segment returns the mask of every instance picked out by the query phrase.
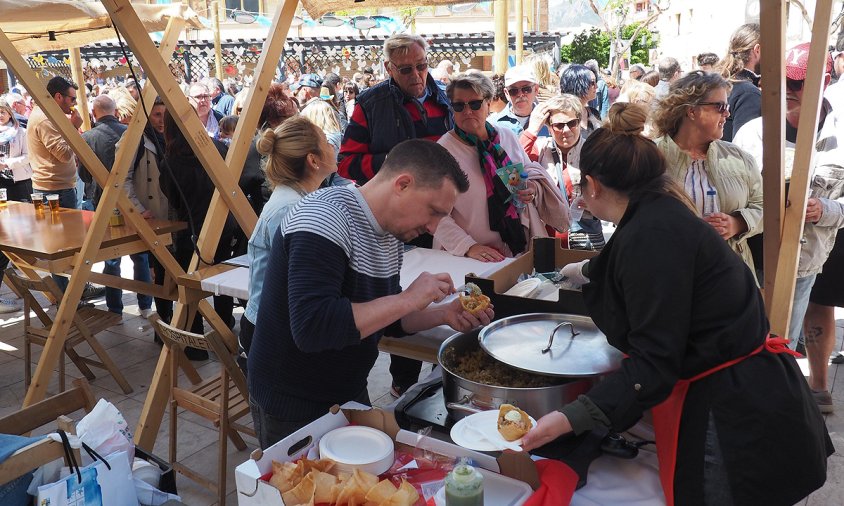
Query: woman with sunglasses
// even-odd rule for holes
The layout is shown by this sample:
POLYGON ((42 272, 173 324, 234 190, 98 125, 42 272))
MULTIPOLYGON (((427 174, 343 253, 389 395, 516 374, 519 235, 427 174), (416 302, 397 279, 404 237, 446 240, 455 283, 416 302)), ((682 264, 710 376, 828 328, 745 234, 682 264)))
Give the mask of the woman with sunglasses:
MULTIPOLYGON (((544 107, 546 120, 551 136, 536 137, 537 129, 533 123, 537 118, 531 116, 531 123, 520 137, 520 142, 531 160, 539 163, 545 168, 551 180, 556 184, 571 206, 576 198, 580 196, 580 151, 586 138, 581 133, 581 121, 584 109, 581 100, 572 94, 556 95, 536 108, 544 107)), ((581 219, 573 222, 567 236, 570 249, 601 250, 605 243, 601 221, 585 210, 581 219)))
POLYGON ((760 172, 752 156, 731 143, 720 140, 726 119, 729 115, 728 96, 732 85, 718 74, 693 71, 672 83, 668 93, 657 105, 652 114, 653 125, 659 138, 655 141, 668 161, 668 175, 682 186, 703 217, 755 273, 752 256, 746 242, 747 238, 762 232, 762 181, 760 172))
POLYGON ((560 79, 560 85, 561 93, 573 95, 580 99, 584 113, 581 118, 581 134, 586 140, 590 133, 601 126, 601 121, 599 112, 587 104, 591 101, 595 99, 597 95, 597 78, 594 72, 584 65, 574 64, 566 68, 562 73, 560 79))
POLYGON ((546 225, 560 232, 567 230, 569 223, 568 205, 559 190, 540 165, 531 162, 514 133, 506 127, 494 127, 487 120, 491 99, 495 90, 492 80, 482 74, 473 72, 454 76, 446 90, 454 115, 455 128, 443 135, 438 142, 452 154, 468 177, 470 186, 467 192, 459 195, 450 215, 442 219, 434 235, 434 247, 443 249, 457 256, 465 256, 486 262, 495 262, 526 252, 531 237, 547 237, 546 225), (515 164, 522 164, 528 175, 527 187, 512 195, 506 184, 498 177, 497 170, 515 164), (516 199, 525 205, 520 211, 515 203, 516 199))

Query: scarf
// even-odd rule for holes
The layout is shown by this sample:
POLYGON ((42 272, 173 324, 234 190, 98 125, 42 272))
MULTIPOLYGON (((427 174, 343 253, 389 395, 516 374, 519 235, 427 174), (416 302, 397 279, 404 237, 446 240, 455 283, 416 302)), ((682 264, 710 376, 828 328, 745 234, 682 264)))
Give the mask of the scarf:
POLYGON ((18 129, 10 122, 4 130, 0 130, 0 144, 5 144, 9 143, 16 137, 18 129))
POLYGON ((499 168, 511 165, 511 160, 501 145, 499 133, 486 121, 487 140, 482 140, 477 136, 470 134, 455 126, 456 136, 468 144, 475 146, 479 156, 480 167, 486 187, 487 205, 490 226, 491 230, 498 232, 513 254, 517 255, 525 251, 527 243, 526 237, 517 212, 511 201, 506 200, 511 197, 511 192, 498 176, 496 172, 499 168))

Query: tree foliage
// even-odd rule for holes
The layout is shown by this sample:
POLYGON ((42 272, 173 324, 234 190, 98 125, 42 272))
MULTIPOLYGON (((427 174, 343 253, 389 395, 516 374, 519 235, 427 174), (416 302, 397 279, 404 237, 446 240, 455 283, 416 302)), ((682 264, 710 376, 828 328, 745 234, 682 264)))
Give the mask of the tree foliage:
POLYGON ((597 28, 593 28, 590 30, 581 32, 574 37, 571 44, 563 45, 561 49, 561 57, 562 61, 574 63, 582 63, 590 59, 596 59, 601 67, 607 67, 609 60, 610 39, 607 33, 597 28))
MULTIPOLYGON (((636 37, 633 41, 630 50, 630 64, 634 64, 638 63, 648 65, 650 50, 656 48, 659 42, 658 37, 648 30, 644 28, 636 37)), ((622 29, 622 39, 630 39, 642 23, 634 23, 626 26, 622 29)))

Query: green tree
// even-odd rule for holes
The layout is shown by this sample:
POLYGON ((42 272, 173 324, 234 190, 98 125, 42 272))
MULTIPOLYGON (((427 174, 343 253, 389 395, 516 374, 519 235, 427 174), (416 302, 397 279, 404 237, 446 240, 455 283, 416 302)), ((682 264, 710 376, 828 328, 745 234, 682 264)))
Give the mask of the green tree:
POLYGON ((574 37, 571 44, 562 46, 561 51, 561 60, 574 63, 582 63, 590 59, 596 59, 601 67, 607 67, 609 60, 610 37, 605 32, 597 28, 592 28, 591 30, 582 32, 574 37))
POLYGON ((630 64, 634 64, 638 63, 648 65, 650 50, 656 48, 659 42, 658 37, 646 29, 641 29, 641 23, 634 23, 626 26, 622 29, 622 38, 628 40, 634 37, 630 49, 630 64))

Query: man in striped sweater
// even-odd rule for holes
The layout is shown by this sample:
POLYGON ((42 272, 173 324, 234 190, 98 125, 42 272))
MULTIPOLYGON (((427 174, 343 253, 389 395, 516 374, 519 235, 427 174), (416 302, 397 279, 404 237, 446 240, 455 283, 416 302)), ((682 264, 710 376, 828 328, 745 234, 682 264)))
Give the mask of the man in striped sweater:
MULTIPOLYGON (((362 92, 358 97, 343 138, 339 154, 338 174, 361 185, 374 177, 380 169, 389 151, 400 142, 410 139, 425 139, 435 142, 455 125, 448 98, 429 74, 426 40, 416 35, 406 34, 396 34, 385 41, 383 50, 386 70, 391 78, 362 92)), ((423 363, 419 361, 391 355, 390 371, 393 377, 392 394, 397 396, 417 381, 423 363)), ((415 246, 431 248, 433 240, 431 234, 423 233, 409 242, 415 246)))
POLYGON ((398 284, 404 243, 424 232, 433 233, 441 219, 450 213, 458 194, 468 190, 468 180, 452 156, 440 145, 420 140, 409 140, 396 146, 373 179, 360 188, 351 185, 327 188, 306 196, 285 218, 273 243, 262 293, 262 299, 248 361, 250 400, 256 432, 262 449, 268 447, 326 413, 331 406, 353 400, 369 404, 366 379, 378 355, 378 341, 385 331, 395 337, 445 324, 462 333, 490 322, 494 315, 491 308, 475 317, 462 309, 459 300, 430 308, 455 290, 449 274, 423 273, 403 292, 398 284))

